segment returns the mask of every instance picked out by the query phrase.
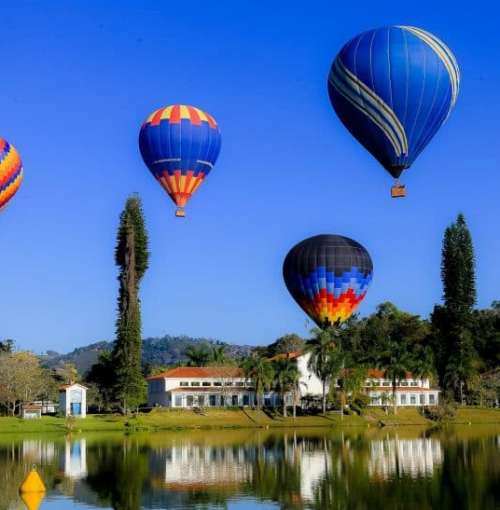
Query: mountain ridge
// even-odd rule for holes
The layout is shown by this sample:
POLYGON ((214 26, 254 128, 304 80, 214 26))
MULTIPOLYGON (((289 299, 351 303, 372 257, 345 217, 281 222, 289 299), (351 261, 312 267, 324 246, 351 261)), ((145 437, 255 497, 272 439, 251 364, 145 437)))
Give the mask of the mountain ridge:
MULTIPOLYGON (((159 366, 171 365, 188 360, 185 352, 188 347, 205 345, 212 346, 224 346, 228 356, 236 358, 248 356, 254 346, 231 344, 216 339, 201 337, 190 337, 186 335, 173 336, 168 334, 161 337, 150 337, 143 339, 143 361, 144 365, 159 366)), ((113 348, 113 342, 104 340, 75 348, 71 352, 63 354, 53 351, 48 351, 41 356, 42 366, 49 368, 56 368, 66 363, 73 363, 83 376, 97 360, 100 354, 113 348)))

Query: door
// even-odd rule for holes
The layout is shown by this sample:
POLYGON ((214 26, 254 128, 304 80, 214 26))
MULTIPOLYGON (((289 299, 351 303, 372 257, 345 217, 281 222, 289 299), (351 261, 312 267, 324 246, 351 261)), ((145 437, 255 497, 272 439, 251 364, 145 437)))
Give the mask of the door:
POLYGON ((71 403, 71 415, 76 416, 82 415, 81 414, 81 403, 71 403))

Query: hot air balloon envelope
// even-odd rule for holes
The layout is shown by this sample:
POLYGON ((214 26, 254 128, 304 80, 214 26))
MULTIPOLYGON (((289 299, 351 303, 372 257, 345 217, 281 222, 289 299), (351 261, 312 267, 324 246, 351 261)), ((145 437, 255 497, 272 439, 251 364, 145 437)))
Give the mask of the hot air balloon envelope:
POLYGON ((342 48, 332 65, 328 81, 328 91, 333 106, 340 119, 351 133, 384 167, 394 178, 398 178, 404 169, 409 168, 448 117, 456 102, 459 90, 459 69, 453 53, 443 42, 433 35, 419 28, 408 26, 390 26, 365 32, 355 37, 342 48))
POLYGON ((20 157, 16 149, 5 140, 0 137, 0 210, 4 208, 11 199, 16 193, 20 187, 23 179, 23 169, 20 157))
POLYGON ((373 267, 371 259, 365 248, 357 242, 349 238, 337 235, 320 235, 306 239, 299 243, 290 250, 285 259, 283 267, 283 274, 286 285, 290 293, 295 300, 309 316, 313 320, 321 327, 342 322, 349 318, 364 298, 373 275, 373 267))
POLYGON ((145 121, 140 131, 139 140, 140 150, 145 163, 153 175, 178 207, 177 216, 184 216, 183 209, 187 202, 213 168, 220 151, 221 141, 220 131, 214 118, 207 113, 197 108, 186 105, 172 105, 153 112, 145 121))

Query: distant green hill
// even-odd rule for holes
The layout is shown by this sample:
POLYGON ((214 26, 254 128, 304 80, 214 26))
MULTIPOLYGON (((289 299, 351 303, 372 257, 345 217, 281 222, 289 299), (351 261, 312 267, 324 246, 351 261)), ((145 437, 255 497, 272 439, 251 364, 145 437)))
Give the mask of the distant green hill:
MULTIPOLYGON (((143 342, 143 363, 154 366, 169 365, 186 360, 185 351, 190 346, 203 344, 214 345, 225 345, 228 356, 237 358, 246 356, 251 352, 252 346, 227 344, 217 340, 205 338, 194 338, 186 336, 174 336, 166 335, 162 337, 146 338, 143 342)), ((53 351, 49 351, 41 356, 43 365, 49 368, 54 368, 65 363, 73 363, 77 368, 80 374, 84 375, 96 361, 101 352, 112 349, 112 342, 101 341, 86 346, 77 348, 66 354, 61 354, 53 351)))

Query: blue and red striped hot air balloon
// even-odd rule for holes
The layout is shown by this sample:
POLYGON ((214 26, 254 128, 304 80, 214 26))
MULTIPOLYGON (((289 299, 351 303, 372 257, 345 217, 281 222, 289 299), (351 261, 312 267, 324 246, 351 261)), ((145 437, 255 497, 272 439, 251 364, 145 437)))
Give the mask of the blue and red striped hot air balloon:
MULTIPOLYGON (((455 105, 459 91, 460 75, 456 59, 450 49, 439 39, 428 32, 412 26, 390 26, 367 31, 356 36, 341 49, 332 65, 328 81, 328 89, 331 102, 339 118, 351 133, 382 165, 396 180, 404 170, 408 169, 447 119, 455 105)), ((393 196, 404 196, 404 186, 397 185, 393 189, 393 196)))
POLYGON ((19 154, 15 148, 4 139, 0 137, 0 210, 7 206, 8 203, 20 188, 23 178, 23 169, 21 160, 19 154))
POLYGON ((139 147, 144 161, 153 175, 177 206, 176 216, 181 217, 185 216, 184 208, 187 202, 213 168, 219 154, 221 145, 221 137, 219 129, 215 120, 212 116, 196 107, 176 104, 155 111, 148 117, 142 126, 139 137, 139 147))

